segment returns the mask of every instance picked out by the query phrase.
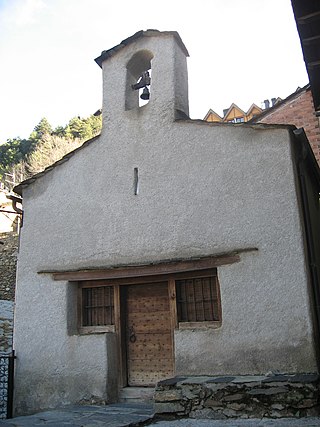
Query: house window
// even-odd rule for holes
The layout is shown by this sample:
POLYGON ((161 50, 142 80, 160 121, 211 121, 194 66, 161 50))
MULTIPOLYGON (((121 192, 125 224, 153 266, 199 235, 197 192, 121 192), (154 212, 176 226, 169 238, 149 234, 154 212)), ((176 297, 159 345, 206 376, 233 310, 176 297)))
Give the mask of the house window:
POLYGON ((176 280, 176 291, 177 313, 179 323, 192 322, 220 322, 221 320, 220 299, 217 276, 211 275, 213 276, 194 278, 183 280, 176 280))
POLYGON ((100 326, 103 331, 107 325, 114 325, 114 290, 113 286, 101 286, 97 287, 83 287, 81 290, 82 304, 81 323, 81 327, 85 328, 88 327, 96 327, 98 331, 100 326))

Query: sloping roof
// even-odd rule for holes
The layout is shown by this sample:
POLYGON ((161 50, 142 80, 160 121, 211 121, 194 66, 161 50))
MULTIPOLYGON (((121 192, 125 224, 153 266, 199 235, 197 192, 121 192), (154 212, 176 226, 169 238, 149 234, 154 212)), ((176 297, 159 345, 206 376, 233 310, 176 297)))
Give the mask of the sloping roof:
POLYGON ((308 84, 301 88, 299 88, 294 92, 284 99, 276 103, 276 104, 269 108, 264 110, 258 115, 247 122, 251 123, 255 123, 259 121, 263 118, 267 116, 271 113, 272 113, 287 103, 290 102, 296 98, 297 98, 304 92, 308 90, 310 90, 310 85, 308 82, 308 84))
POLYGON ((254 103, 251 105, 247 112, 245 112, 239 107, 234 103, 232 103, 230 107, 227 109, 223 110, 224 114, 221 118, 216 112, 211 109, 209 109, 203 120, 207 121, 211 114, 212 115, 213 115, 220 119, 220 121, 222 121, 226 122, 227 117, 233 109, 238 110, 241 115, 241 116, 245 117, 249 115, 254 109, 258 110, 260 113, 263 110, 254 103))
POLYGON ((102 68, 102 62, 109 58, 113 56, 120 50, 124 48, 128 45, 136 41, 142 37, 153 37, 166 36, 170 35, 174 37, 186 56, 190 56, 178 32, 174 31, 166 31, 162 32, 158 30, 153 29, 149 29, 145 31, 139 31, 133 35, 123 40, 117 45, 108 50, 103 51, 100 56, 95 59, 95 62, 102 68))
POLYGON ((248 110, 246 114, 247 115, 248 115, 255 109, 261 112, 262 112, 262 109, 259 107, 254 103, 253 103, 248 110))
POLYGON ((46 168, 42 171, 34 175, 30 178, 23 181, 16 186, 14 187, 13 191, 21 196, 22 196, 22 190, 41 177, 46 174, 57 166, 61 165, 67 161, 79 151, 90 144, 94 141, 98 139, 100 135, 98 135, 86 141, 79 147, 72 151, 68 153, 59 160, 54 163, 46 168))
POLYGON ((304 58, 311 86, 315 110, 320 112, 320 0, 291 0, 293 10, 301 43, 304 58))
POLYGON ((222 121, 222 117, 214 111, 211 109, 209 109, 203 120, 205 120, 206 121, 210 115, 212 115, 216 117, 220 120, 222 121))
POLYGON ((231 105, 224 115, 223 120, 225 121, 233 109, 236 110, 238 110, 241 115, 241 116, 245 116, 246 114, 241 108, 236 105, 237 104, 232 103, 231 105))

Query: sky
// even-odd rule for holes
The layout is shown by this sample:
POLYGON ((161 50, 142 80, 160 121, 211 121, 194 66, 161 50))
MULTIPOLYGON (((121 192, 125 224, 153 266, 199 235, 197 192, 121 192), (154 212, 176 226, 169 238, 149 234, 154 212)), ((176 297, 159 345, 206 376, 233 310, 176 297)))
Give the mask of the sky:
POLYGON ((178 31, 190 54, 188 59, 189 81, 189 105, 191 118, 203 119, 210 108, 220 114, 234 102, 246 112, 253 102, 261 107, 263 100, 280 97, 284 98, 297 89, 307 84, 308 80, 290 0, 154 0, 144 1, 120 0, 0 0, 0 144, 13 137, 27 138, 41 118, 46 117, 53 127, 64 125, 74 116, 87 117, 102 106, 102 81, 101 68, 93 61, 101 52, 116 45, 139 30, 156 29, 163 31, 178 31))

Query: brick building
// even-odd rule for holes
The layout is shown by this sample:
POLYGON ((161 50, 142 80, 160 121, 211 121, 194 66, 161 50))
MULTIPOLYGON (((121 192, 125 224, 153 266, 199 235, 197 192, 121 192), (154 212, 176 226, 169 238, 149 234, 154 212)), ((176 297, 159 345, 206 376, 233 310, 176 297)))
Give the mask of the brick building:
POLYGON ((309 84, 301 88, 299 88, 285 99, 276 104, 272 107, 264 111, 258 116, 251 121, 257 123, 282 124, 293 124, 298 128, 304 128, 306 134, 310 143, 311 147, 318 162, 320 165, 320 118, 315 111, 310 84, 309 84))

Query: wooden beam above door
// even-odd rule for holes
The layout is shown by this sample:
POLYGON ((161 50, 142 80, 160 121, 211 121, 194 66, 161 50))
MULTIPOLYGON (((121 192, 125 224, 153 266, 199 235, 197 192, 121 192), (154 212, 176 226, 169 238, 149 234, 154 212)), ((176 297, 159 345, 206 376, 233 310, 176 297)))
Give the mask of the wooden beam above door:
POLYGON ((39 271, 38 274, 52 274, 54 280, 59 281, 74 281, 118 279, 126 278, 145 277, 159 275, 168 275, 192 271, 199 271, 239 262, 241 260, 240 253, 246 252, 257 251, 257 248, 244 248, 238 249, 231 252, 218 254, 196 258, 186 259, 182 259, 146 264, 141 264, 122 266, 117 266, 108 268, 86 269, 65 271, 49 270, 39 271))

